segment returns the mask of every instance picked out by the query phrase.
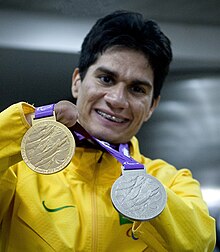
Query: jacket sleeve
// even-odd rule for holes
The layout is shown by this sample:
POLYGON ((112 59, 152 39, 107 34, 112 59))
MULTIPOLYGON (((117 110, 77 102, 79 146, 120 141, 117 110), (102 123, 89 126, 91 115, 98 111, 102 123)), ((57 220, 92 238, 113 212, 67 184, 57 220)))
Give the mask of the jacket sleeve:
POLYGON ((29 113, 34 112, 34 107, 26 103, 22 103, 15 104, 0 113, 0 223, 2 218, 10 203, 13 197, 17 180, 15 170, 10 168, 13 164, 14 165, 22 160, 20 152, 20 146, 23 136, 30 126, 25 118, 25 114, 29 113))
POLYGON ((197 252, 214 251, 216 235, 215 232, 215 220, 209 215, 207 206, 203 199, 198 181, 192 178, 191 172, 187 169, 182 169, 178 171, 172 166, 161 160, 154 160, 148 166, 148 172, 159 179, 165 187, 167 194, 167 203, 165 208, 159 216, 147 222, 134 222, 133 227, 133 232, 135 236, 143 240, 153 250, 162 252, 165 251, 173 252, 190 251, 197 252))

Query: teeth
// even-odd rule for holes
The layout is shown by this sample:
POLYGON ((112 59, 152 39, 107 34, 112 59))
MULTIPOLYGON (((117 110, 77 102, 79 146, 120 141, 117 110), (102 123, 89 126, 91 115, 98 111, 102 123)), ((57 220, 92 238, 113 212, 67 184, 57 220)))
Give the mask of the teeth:
POLYGON ((114 116, 110 116, 112 115, 107 114, 104 112, 98 110, 97 113, 107 119, 115 122, 121 123, 125 121, 124 119, 117 118, 114 116))

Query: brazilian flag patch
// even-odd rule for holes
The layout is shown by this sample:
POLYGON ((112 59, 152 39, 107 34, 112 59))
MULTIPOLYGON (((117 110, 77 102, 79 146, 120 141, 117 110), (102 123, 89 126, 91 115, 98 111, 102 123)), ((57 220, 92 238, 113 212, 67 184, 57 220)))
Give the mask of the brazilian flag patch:
POLYGON ((119 217, 120 225, 128 224, 132 224, 134 222, 132 221, 120 214, 119 213, 119 217))

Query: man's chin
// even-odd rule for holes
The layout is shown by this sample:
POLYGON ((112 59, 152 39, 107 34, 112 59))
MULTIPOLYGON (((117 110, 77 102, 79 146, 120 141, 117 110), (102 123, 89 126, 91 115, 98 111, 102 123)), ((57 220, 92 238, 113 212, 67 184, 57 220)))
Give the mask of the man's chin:
POLYGON ((111 136, 104 134, 94 134, 93 136, 98 139, 100 140, 114 144, 118 143, 118 142, 120 138, 118 137, 117 137, 110 135, 111 136))
POLYGON ((92 128, 84 127, 90 135, 91 135, 96 138, 100 140, 114 144, 118 144, 127 142, 130 141, 124 138, 126 137, 123 137, 127 134, 124 132, 122 136, 121 133, 117 134, 114 129, 102 128, 92 128))
POLYGON ((130 141, 118 136, 114 137, 99 136, 95 138, 97 138, 97 139, 113 144, 117 144, 126 143, 130 141))

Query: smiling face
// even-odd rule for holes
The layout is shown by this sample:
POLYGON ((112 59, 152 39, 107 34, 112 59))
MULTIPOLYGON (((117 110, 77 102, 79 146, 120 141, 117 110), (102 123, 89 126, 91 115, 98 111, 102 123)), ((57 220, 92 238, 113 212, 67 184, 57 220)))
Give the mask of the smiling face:
POLYGON ((112 143, 123 143, 127 142, 137 133, 144 121, 148 120, 157 105, 159 98, 152 103, 153 95, 153 79, 154 81, 153 71, 147 59, 142 53, 130 49, 112 48, 105 51, 94 64, 89 67, 84 79, 81 82, 78 69, 74 70, 72 86, 72 94, 77 100, 77 106, 79 113, 79 121, 84 128, 92 135, 97 138, 112 143))

